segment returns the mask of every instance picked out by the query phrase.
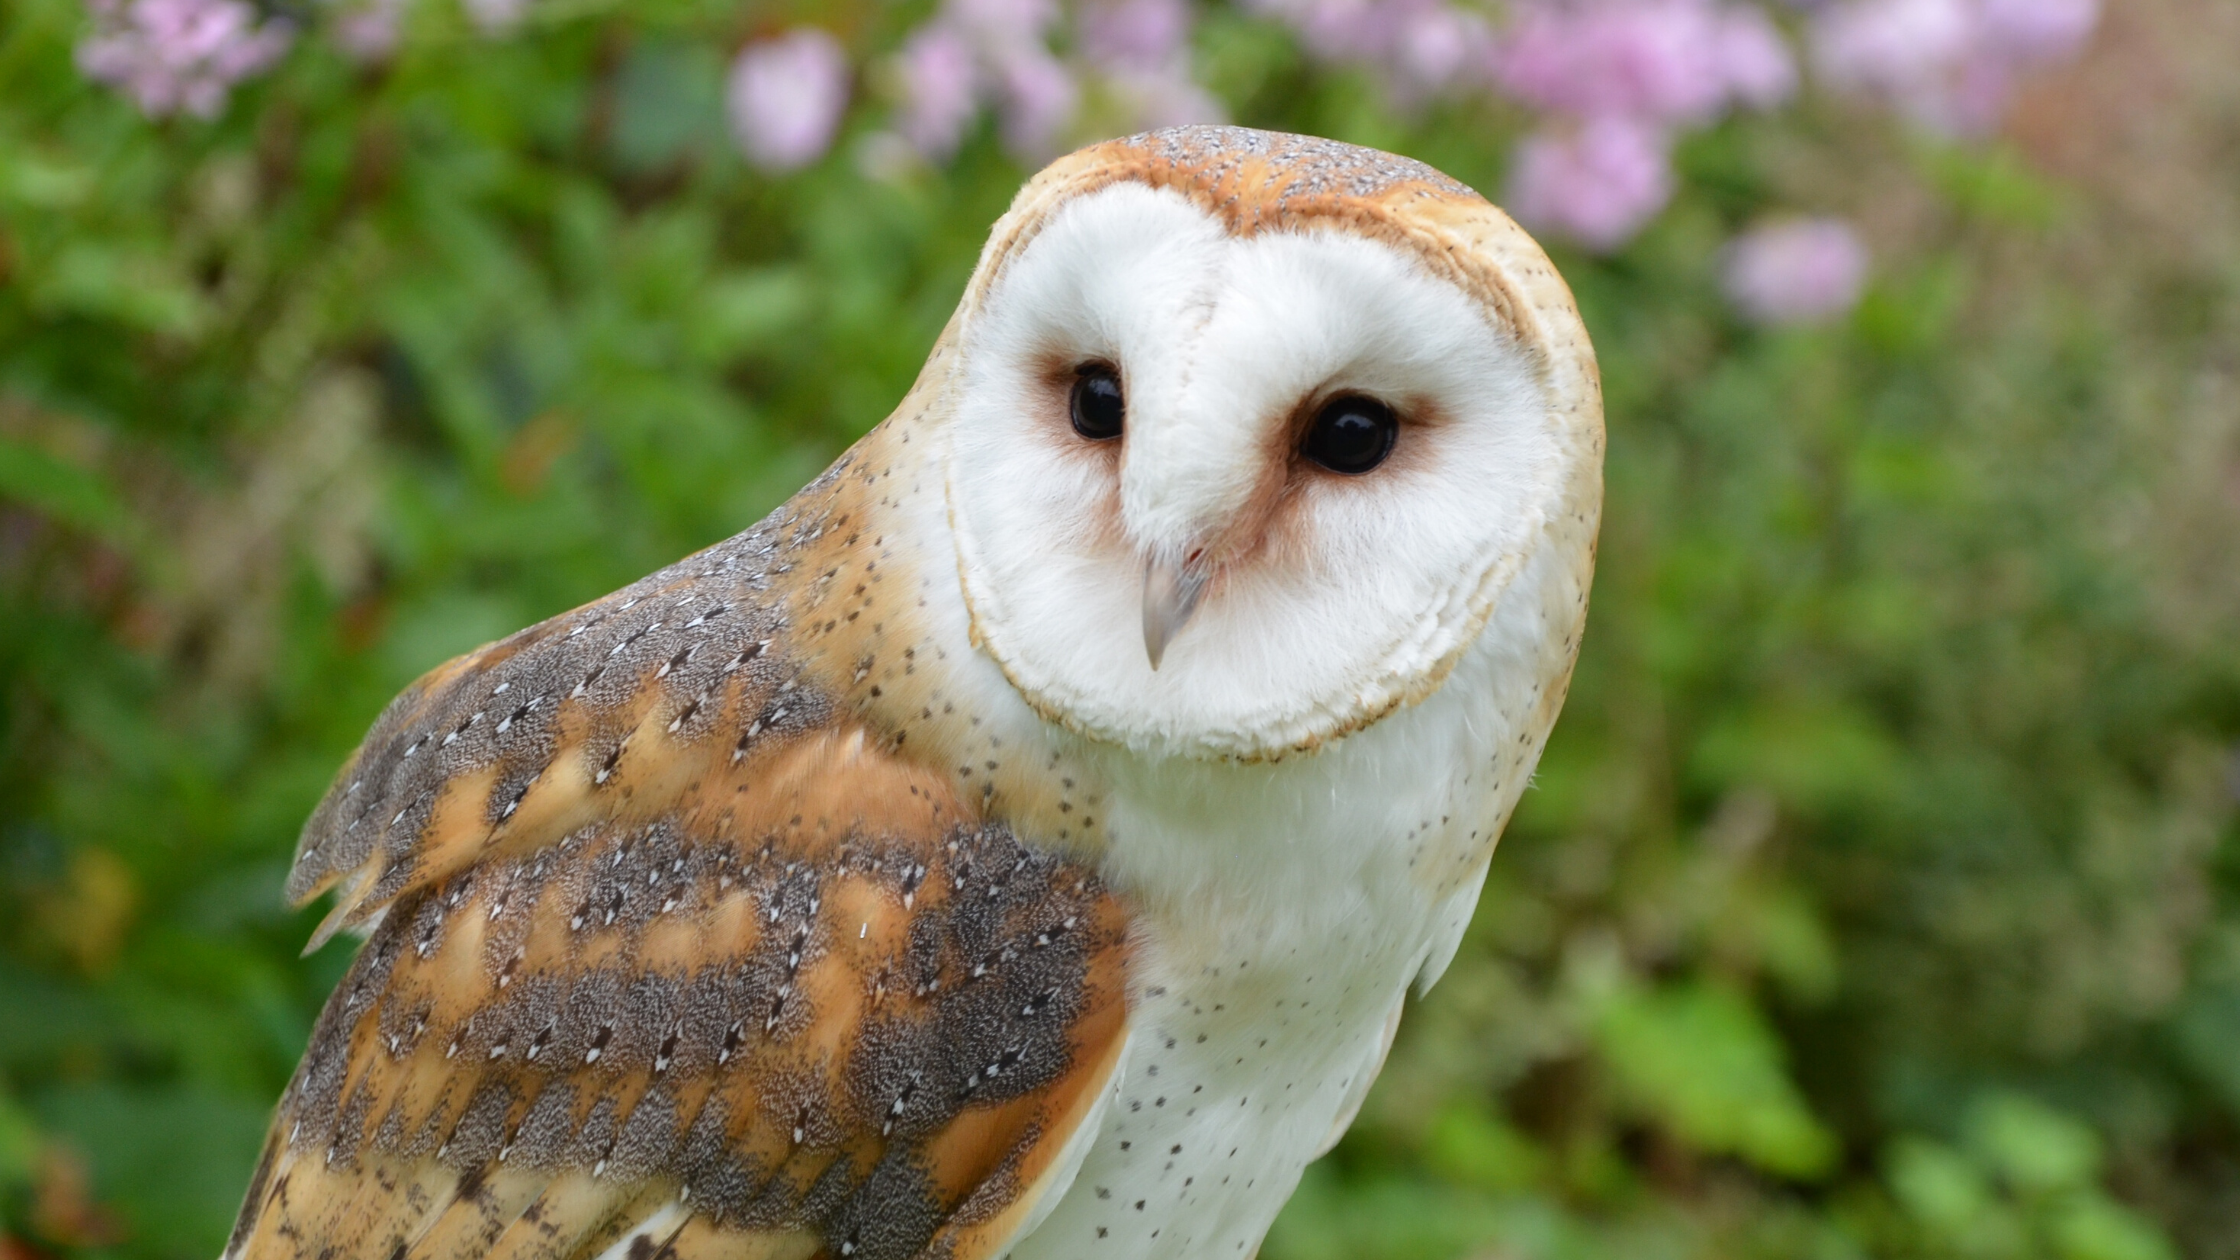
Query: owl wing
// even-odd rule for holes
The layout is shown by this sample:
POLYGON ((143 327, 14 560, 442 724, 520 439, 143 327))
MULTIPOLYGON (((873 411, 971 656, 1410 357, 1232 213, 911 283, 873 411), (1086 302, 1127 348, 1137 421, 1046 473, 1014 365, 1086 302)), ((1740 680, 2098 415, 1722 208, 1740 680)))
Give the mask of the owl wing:
POLYGON ((447 1257, 983 1257, 997 1254, 1076 1168, 1127 1040, 1127 918, 1090 869, 977 818, 972 803, 827 699, 816 669, 787 651, 796 637, 769 577, 813 523, 784 516, 607 599, 437 668, 390 706, 306 828, 291 888, 300 897, 339 886, 341 901, 323 929, 371 926, 370 939, 325 1009, 270 1135, 226 1256, 390 1260, 447 1257))

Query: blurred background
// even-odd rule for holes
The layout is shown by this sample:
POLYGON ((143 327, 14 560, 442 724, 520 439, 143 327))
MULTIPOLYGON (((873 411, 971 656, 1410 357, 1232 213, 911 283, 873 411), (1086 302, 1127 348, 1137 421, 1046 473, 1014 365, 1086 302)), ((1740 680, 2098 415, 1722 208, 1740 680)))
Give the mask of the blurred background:
POLYGON ((1359 1125, 1310 1175, 1267 1244, 1267 1260, 2240 1258, 2240 4, 2192 0, 1178 0, 9 0, 0 7, 0 1259, 215 1256, 268 1114, 351 943, 297 957, 317 912, 283 905, 282 873, 299 823, 387 697, 440 659, 607 591, 753 522, 885 414, 911 379, 1024 174, 1072 144, 1162 123, 1223 118, 1414 154, 1489 192, 1542 234, 1577 291, 1608 385, 1608 506, 1591 625, 1570 702, 1453 971, 1413 1013, 1359 1125))

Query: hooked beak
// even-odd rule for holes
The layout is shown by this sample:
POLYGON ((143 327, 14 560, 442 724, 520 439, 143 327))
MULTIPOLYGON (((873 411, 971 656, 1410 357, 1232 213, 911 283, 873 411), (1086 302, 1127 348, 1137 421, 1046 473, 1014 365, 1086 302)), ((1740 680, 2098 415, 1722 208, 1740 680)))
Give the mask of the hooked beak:
POLYGON ((1143 600, 1143 634, 1150 665, 1154 671, 1158 669, 1167 646, 1195 612, 1209 575, 1201 563, 1202 551, 1183 561, 1154 557, 1146 564, 1143 600))

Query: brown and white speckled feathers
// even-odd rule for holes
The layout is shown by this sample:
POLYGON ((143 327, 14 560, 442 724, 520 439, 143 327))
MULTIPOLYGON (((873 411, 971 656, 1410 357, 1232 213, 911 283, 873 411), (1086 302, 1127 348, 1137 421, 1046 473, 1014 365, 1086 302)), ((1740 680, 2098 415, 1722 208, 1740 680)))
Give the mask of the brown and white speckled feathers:
POLYGON ((844 522, 830 510, 830 476, 757 528, 596 603, 438 668, 390 707, 307 826, 290 891, 303 898, 339 881, 346 890, 329 924, 379 924, 326 1011, 281 1109, 229 1253, 253 1257, 594 1257, 635 1231, 680 1256, 984 1256, 1011 1235, 1109 1078, 1124 1040, 1126 927, 1121 908, 1087 867, 1026 844, 948 784, 896 757, 897 732, 866 727, 795 650, 787 581, 844 522))
POLYGON ((1524 232, 1474 192, 1418 163, 1323 140, 1195 126, 1092 145, 1036 175, 995 228, 955 316, 895 414, 762 524, 624 590, 437 668, 384 712, 305 829, 288 891, 336 901, 314 944, 347 927, 371 936, 323 1017, 281 1109, 226 1260, 790 1257, 1183 1260, 1250 1255, 1308 1161, 1346 1126, 1382 1061, 1408 985, 1434 979, 1459 942, 1490 856, 1555 720, 1580 642, 1600 507, 1601 407, 1592 351, 1562 281, 1524 232), (1342 475, 1302 446, 1304 428, 1337 399, 1387 404, 1400 434, 1376 471, 1342 475), (1125 434, 1095 437, 1069 419, 1068 391, 1096 372, 1124 385, 1125 434), (1191 597, 1162 604, 1154 575, 1189 570, 1191 597))

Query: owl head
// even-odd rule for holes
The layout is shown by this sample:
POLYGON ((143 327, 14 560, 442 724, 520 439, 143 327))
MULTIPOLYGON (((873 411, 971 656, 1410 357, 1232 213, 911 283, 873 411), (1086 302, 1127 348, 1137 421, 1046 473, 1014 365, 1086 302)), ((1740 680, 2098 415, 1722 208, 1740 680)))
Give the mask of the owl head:
POLYGON ((1419 163, 1333 142, 1226 127, 1184 127, 1105 143, 1061 159, 1028 184, 994 233, 933 366, 951 531, 975 641, 1038 712, 1084 735, 1159 756, 1257 760, 1317 747, 1432 695, 1504 617, 1523 636, 1565 636, 1564 667, 1576 642, 1600 501, 1601 412, 1595 362, 1568 292, 1538 247, 1508 217, 1464 186, 1419 163))

